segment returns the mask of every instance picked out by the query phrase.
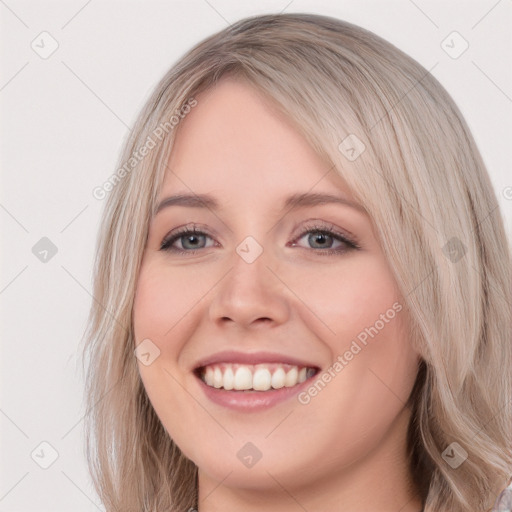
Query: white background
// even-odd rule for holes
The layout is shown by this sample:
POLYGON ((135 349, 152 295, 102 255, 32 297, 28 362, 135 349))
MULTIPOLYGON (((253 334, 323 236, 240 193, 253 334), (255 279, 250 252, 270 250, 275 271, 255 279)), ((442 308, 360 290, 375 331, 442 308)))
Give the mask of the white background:
POLYGON ((103 202, 92 197, 93 188, 103 183, 115 170, 120 147, 143 102, 162 75, 192 45, 241 18, 255 14, 286 12, 312 12, 335 16, 374 31, 412 56, 432 72, 451 94, 467 119, 489 169, 510 234, 512 227, 512 194, 505 193, 512 184, 511 161, 512 89, 511 0, 449 1, 414 0, 381 1, 236 1, 232 0, 136 1, 75 0, 62 2, 0 0, 1 46, 0 100, 2 181, 0 207, 2 258, 0 280, 1 348, 1 384, 0 425, 2 462, 0 484, 0 512, 90 511, 105 510, 92 490, 83 455, 83 386, 78 350, 90 303, 91 273, 95 242, 103 202), (30 46, 43 30, 49 32, 60 46, 48 59, 42 59, 30 46), (458 31, 470 46, 458 59, 452 59, 440 45, 452 31, 458 31), (45 264, 33 255, 32 248, 44 236, 57 246, 58 253, 45 264), (58 452, 58 459, 47 469, 42 469, 30 456, 35 448, 38 462, 50 461, 51 449, 38 446, 45 440, 58 452))

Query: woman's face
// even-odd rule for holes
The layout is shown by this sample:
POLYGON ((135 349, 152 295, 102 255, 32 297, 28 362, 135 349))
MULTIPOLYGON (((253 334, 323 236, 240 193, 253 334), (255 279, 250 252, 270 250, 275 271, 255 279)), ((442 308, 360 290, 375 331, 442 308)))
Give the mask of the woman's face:
POLYGON ((225 78, 216 88, 197 96, 198 105, 182 120, 159 199, 162 207, 153 219, 139 277, 134 308, 135 342, 140 346, 138 366, 147 394, 164 427, 186 456, 198 466, 202 480, 247 488, 275 487, 277 481, 287 489, 300 488, 335 475, 353 475, 366 466, 376 468, 379 460, 400 461, 405 457, 405 437, 409 410, 404 406, 415 380, 417 356, 408 342, 404 303, 372 228, 371 220, 330 166, 323 162, 298 132, 247 85, 225 78), (324 193, 336 199, 321 200, 324 193))

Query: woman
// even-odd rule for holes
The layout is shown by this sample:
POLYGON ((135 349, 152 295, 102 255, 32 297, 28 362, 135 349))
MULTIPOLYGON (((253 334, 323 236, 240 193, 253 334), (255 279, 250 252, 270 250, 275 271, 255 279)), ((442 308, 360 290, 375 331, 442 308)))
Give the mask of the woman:
POLYGON ((511 323, 510 254, 494 192, 482 160, 463 117, 443 87, 415 61, 371 32, 333 18, 304 14, 264 15, 242 20, 197 45, 166 74, 143 109, 126 144, 104 214, 95 270, 94 295, 86 346, 89 363, 87 395, 91 411, 87 423, 89 463, 96 487, 108 511, 227 510, 474 511, 490 510, 511 477, 511 323))

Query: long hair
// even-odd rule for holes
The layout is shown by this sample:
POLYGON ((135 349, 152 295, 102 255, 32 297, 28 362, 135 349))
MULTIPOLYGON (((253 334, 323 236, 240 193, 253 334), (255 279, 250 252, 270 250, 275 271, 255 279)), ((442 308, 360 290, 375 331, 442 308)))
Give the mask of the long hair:
POLYGON ((197 504, 197 467, 181 453, 160 422, 146 394, 136 365, 132 311, 139 270, 156 201, 176 134, 200 92, 210 90, 222 77, 232 76, 253 86, 293 123, 313 147, 345 181, 354 195, 370 214, 377 235, 402 294, 410 321, 409 342, 419 351, 421 362, 409 403, 412 413, 407 437, 411 474, 428 512, 487 511, 512 475, 511 256, 497 200, 478 148, 457 106, 437 80, 411 57, 369 31, 334 18, 308 14, 283 14, 248 17, 205 39, 183 56, 163 77, 139 115, 122 152, 118 169, 109 184, 94 268, 93 299, 84 346, 84 359, 87 363, 86 397, 88 408, 85 425, 87 459, 96 490, 108 511, 183 511, 197 504), (456 456, 461 464, 456 467, 450 460, 456 456))

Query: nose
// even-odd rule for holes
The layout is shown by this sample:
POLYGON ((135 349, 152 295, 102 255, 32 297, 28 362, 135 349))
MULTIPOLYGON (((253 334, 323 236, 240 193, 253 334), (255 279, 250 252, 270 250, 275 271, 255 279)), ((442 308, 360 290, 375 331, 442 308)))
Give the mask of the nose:
POLYGON ((272 326, 282 324, 289 318, 289 311, 290 305, 286 295, 288 291, 286 286, 269 267, 265 252, 250 264, 235 252, 233 256, 231 268, 217 286, 209 310, 210 320, 220 326, 232 324, 244 328, 257 328, 264 325, 272 326))

